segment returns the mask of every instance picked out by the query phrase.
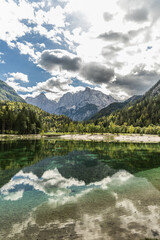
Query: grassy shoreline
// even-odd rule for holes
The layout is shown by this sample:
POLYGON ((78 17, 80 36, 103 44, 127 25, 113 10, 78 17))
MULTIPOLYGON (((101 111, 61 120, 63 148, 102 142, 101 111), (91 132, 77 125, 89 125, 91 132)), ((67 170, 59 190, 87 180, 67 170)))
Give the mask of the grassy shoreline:
POLYGON ((122 142, 149 143, 160 143, 160 137, 157 135, 152 135, 142 134, 144 135, 136 134, 119 134, 103 133, 105 134, 97 133, 92 134, 90 133, 85 134, 71 133, 58 133, 50 132, 43 135, 37 134, 18 135, 10 134, 0 134, 0 141, 9 140, 28 140, 46 138, 53 138, 67 140, 73 140, 92 141, 96 141, 115 142, 122 142))

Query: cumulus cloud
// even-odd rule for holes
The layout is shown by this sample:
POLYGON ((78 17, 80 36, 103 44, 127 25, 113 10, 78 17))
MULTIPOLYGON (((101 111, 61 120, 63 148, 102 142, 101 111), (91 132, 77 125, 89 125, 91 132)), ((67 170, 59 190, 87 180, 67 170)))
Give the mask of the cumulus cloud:
POLYGON ((24 43, 18 42, 17 41, 16 45, 20 52, 20 54, 29 55, 29 59, 35 61, 37 60, 40 54, 38 51, 35 51, 33 44, 29 43, 31 42, 26 42, 26 40, 24 43))
POLYGON ((107 41, 120 41, 126 43, 129 41, 129 36, 126 34, 124 34, 120 32, 114 32, 110 31, 110 32, 103 33, 99 35, 99 39, 100 38, 107 41))
POLYGON ((59 50, 55 49, 57 50, 47 50, 42 53, 39 62, 39 66, 46 70, 50 72, 55 71, 59 71, 64 70, 74 72, 78 71, 80 68, 81 63, 81 59, 75 55, 68 52, 64 50, 59 50))
POLYGON ((25 92, 30 92, 27 87, 22 87, 20 84, 20 83, 12 81, 9 79, 8 78, 5 82, 17 92, 22 92, 27 93, 25 92))
POLYGON ((97 84, 106 83, 110 81, 114 76, 114 70, 112 69, 107 68, 103 65, 95 62, 91 62, 89 63, 84 65, 80 73, 85 79, 91 81, 93 83, 97 84))
POLYGON ((133 21, 140 23, 141 23, 148 20, 148 10, 146 8, 142 8, 140 9, 136 9, 129 11, 129 13, 125 16, 126 20, 133 21))
POLYGON ((108 84, 109 89, 113 92, 120 91, 118 92, 123 92, 127 93, 128 96, 140 94, 144 94, 145 90, 146 91, 157 82, 160 77, 160 76, 156 71, 152 70, 151 71, 144 69, 147 67, 143 64, 140 64, 133 68, 131 72, 129 74, 125 75, 117 75, 114 82, 108 84))
POLYGON ((113 15, 107 12, 104 12, 103 15, 103 17, 105 21, 109 21, 112 20, 113 16, 113 15))
MULTIPOLYGON (((22 42, 18 40, 23 37, 25 38, 26 34, 31 34, 32 36, 35 34, 40 34, 40 36, 44 36, 49 39, 55 42, 57 37, 57 44, 58 42, 58 36, 61 32, 60 28, 65 27, 65 16, 63 8, 59 6, 53 7, 55 6, 48 6, 44 2, 40 3, 31 3, 30 1, 22 0, 20 2, 12 0, 9 1, 3 0, 1 1, 0 16, 0 26, 1 24, 0 33, 0 39, 7 43, 9 47, 14 48, 18 48, 21 54, 29 54, 33 61, 36 56, 34 49, 29 45, 32 43, 28 43, 24 40, 22 42), (50 31, 42 25, 49 24, 53 27, 50 31)), ((40 47, 44 47, 44 43, 42 44, 38 46, 40 47)))
POLYGON ((30 32, 32 30, 31 29, 20 21, 23 19, 32 19, 34 16, 32 5, 26 1, 22 0, 18 5, 15 1, 7 1, 3 0, 1 1, 0 14, 0 27, 1 25, 0 32, 0 39, 4 41, 6 41, 9 46, 13 47, 15 46, 13 41, 15 41, 20 37, 24 36, 25 34, 30 32))
POLYGON ((43 43, 38 43, 36 44, 39 48, 43 48, 42 49, 46 47, 47 46, 43 43))
POLYGON ((106 46, 102 48, 102 55, 106 58, 110 58, 114 56, 114 57, 117 56, 118 52, 120 52, 122 49, 122 47, 111 45, 107 46, 106 46))
MULTIPOLYGON (((20 54, 26 55, 32 62, 52 74, 46 84, 46 90, 58 91, 62 92, 65 89, 69 89, 71 79, 75 77, 83 81, 89 81, 96 84, 107 86, 113 90, 120 89, 127 94, 131 94, 135 91, 143 91, 150 85, 151 81, 155 82, 160 71, 156 64, 159 62, 160 40, 159 32, 160 16, 159 14, 160 2, 156 0, 118 0, 114 0, 107 4, 105 0, 70 0, 60 0, 55 3, 52 1, 30 2, 27 0, 16 1, 12 0, 2 0, 0 10, 0 40, 4 41, 12 48, 17 48, 20 54), (133 69, 142 64, 145 63, 145 69, 136 75, 133 69), (117 77, 116 81, 112 81, 115 75, 117 77), (62 72, 67 74, 61 78, 62 72), (57 82, 52 78, 57 77, 57 82), (49 48, 50 50, 42 51, 49 48), (150 51, 145 50, 150 48, 150 51), (53 48, 60 48, 51 50, 53 48), (65 79, 63 83, 62 78, 65 79)), ((16 84, 14 88, 18 91, 26 91, 20 85, 14 77, 10 75, 7 80, 10 85, 16 84)), ((30 92, 35 93, 36 85, 32 88, 27 88, 26 92, 30 92)), ((0 63, 4 63, 1 54, 0 56, 0 63)))
POLYGON ((12 73, 7 74, 9 75, 8 80, 8 81, 12 81, 19 80, 23 82, 27 82, 25 83, 29 82, 28 77, 29 76, 25 74, 20 72, 15 72, 17 73, 14 72, 12 73))
MULTIPOLYGON (((70 74, 72 75, 72 71, 77 73, 77 77, 81 77, 85 80, 90 81, 93 83, 97 84, 106 83, 110 81, 114 76, 114 70, 106 67, 104 64, 101 64, 97 62, 87 62, 89 63, 82 62, 81 58, 77 57, 77 56, 63 50, 47 50, 42 53, 39 63, 39 66, 46 70, 50 72, 57 71, 57 74, 62 74, 66 71, 66 76, 63 77, 67 79, 70 74)), ((50 81, 55 84, 57 83, 50 81)))
POLYGON ((14 73, 9 73, 5 75, 7 77, 6 82, 9 86, 11 86, 16 92, 20 91, 21 92, 29 92, 28 88, 26 87, 22 87, 20 83, 21 82, 25 83, 29 83, 28 75, 25 74, 20 72, 12 72, 14 73))
POLYGON ((25 98, 28 97, 34 97, 38 95, 42 92, 45 92, 45 94, 49 99, 53 100, 57 100, 65 94, 65 93, 70 92, 74 93, 75 92, 86 89, 83 87, 78 87, 80 86, 74 87, 71 85, 72 81, 71 79, 66 77, 67 76, 60 76, 58 77, 53 77, 43 82, 39 82, 34 86, 26 88, 26 92, 28 92, 28 94, 21 95, 21 97, 25 98))
POLYGON ((33 86, 33 90, 43 91, 48 92, 56 93, 60 91, 61 92, 62 90, 62 92, 67 90, 68 89, 68 85, 72 83, 71 79, 64 78, 60 77, 59 78, 55 77, 53 77, 44 82, 39 82, 34 88, 33 86))

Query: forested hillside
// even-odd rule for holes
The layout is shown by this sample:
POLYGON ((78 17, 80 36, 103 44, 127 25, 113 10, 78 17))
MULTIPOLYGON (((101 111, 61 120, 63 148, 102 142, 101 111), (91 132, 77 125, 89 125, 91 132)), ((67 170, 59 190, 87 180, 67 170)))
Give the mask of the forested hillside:
POLYGON ((115 124, 122 125, 125 123, 127 123, 127 125, 139 126, 142 127, 152 125, 150 124, 156 125, 160 125, 160 96, 156 96, 158 97, 146 97, 134 105, 127 108, 125 108, 118 112, 114 114, 109 118, 110 120, 115 122, 115 124))
POLYGON ((108 106, 107 107, 102 109, 90 119, 92 120, 96 120, 103 117, 104 116, 108 116, 112 113, 121 109, 130 104, 131 105, 135 103, 137 101, 143 97, 139 95, 134 95, 134 96, 130 98, 123 102, 116 102, 112 103, 108 106))
POLYGON ((0 133, 11 133, 26 134, 31 133, 35 134, 36 133, 41 133, 39 132, 44 131, 53 130, 51 131, 61 130, 65 131, 65 127, 67 127, 71 120, 68 117, 64 116, 59 116, 50 114, 44 111, 37 107, 25 103, 17 102, 9 102, 3 101, 1 102, 0 103, 0 133))
POLYGON ((15 91, 14 89, 9 86, 4 82, 0 80, 0 101, 4 100, 7 101, 12 101, 21 102, 25 102, 25 100, 18 95, 15 91))
MULTIPOLYGON (((50 131, 55 132, 64 132, 87 133, 105 133, 109 132, 114 133, 135 133, 160 134, 160 97, 159 90, 160 82, 157 84, 140 99, 134 103, 132 102, 125 106, 122 104, 122 109, 111 113, 109 116, 104 116, 95 120, 92 120, 88 122, 75 122, 71 120, 67 117, 63 115, 58 115, 50 114, 46 112, 35 106, 26 103, 18 102, 0 101, 0 133, 25 134, 33 134, 50 131)), ((115 103, 108 108, 110 110, 114 110, 115 103)))
POLYGON ((151 88, 142 98, 133 104, 132 105, 128 105, 128 104, 120 110, 116 111, 112 113, 108 116, 104 116, 95 120, 92 120, 90 124, 92 123, 96 126, 102 126, 110 132, 121 132, 128 133, 126 132, 135 133, 145 133, 160 134, 160 81, 158 81, 156 85, 151 88))
POLYGON ((111 115, 108 119, 109 121, 113 121, 115 124, 119 125, 123 125, 124 123, 130 126, 131 124, 135 127, 139 126, 140 127, 147 127, 150 125, 160 125, 160 81, 158 81, 143 97, 143 98, 131 106, 127 106, 121 110, 111 115))

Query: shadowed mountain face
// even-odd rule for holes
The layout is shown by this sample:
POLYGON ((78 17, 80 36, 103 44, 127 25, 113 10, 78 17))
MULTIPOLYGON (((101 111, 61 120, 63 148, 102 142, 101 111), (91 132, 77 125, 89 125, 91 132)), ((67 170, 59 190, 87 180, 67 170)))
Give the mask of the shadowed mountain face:
POLYGON ((140 95, 135 95, 125 101, 123 102, 116 102, 112 103, 108 106, 102 109, 91 118, 91 120, 96 120, 104 116, 108 116, 112 113, 125 107, 125 106, 134 104, 134 103, 142 98, 142 96, 140 95))
POLYGON ((25 100, 20 97, 15 91, 14 89, 9 86, 4 82, 0 80, 0 101, 4 100, 5 101, 10 101, 21 102, 25 102, 25 100))
POLYGON ((81 121, 86 120, 90 118, 100 110, 103 108, 116 101, 113 97, 109 95, 105 95, 105 94, 99 91, 91 89, 87 87, 84 91, 80 91, 76 93, 72 94, 73 93, 67 93, 62 96, 58 102, 47 99, 45 95, 44 94, 40 94, 40 95, 34 98, 26 98, 26 102, 30 104, 32 104, 39 107, 44 110, 50 113, 52 113, 60 115, 64 114, 65 115, 76 121, 81 121))

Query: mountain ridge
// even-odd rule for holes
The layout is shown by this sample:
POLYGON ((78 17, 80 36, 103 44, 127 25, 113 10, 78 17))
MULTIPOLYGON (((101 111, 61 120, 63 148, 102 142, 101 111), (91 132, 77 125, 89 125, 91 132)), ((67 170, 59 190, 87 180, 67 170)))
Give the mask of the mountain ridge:
POLYGON ((28 97, 26 98, 26 102, 29 104, 31 104, 38 107, 47 112, 52 113, 53 113, 56 107, 56 103, 57 105, 56 101, 52 100, 50 100, 46 97, 44 93, 42 93, 40 94, 34 98, 30 97, 28 97), (52 111, 49 110, 52 109, 52 111))
POLYGON ((32 104, 39 107, 45 111, 56 114, 61 115, 63 114, 69 117, 73 120, 78 121, 82 121, 88 119, 94 115, 97 112, 104 107, 109 105, 110 103, 118 101, 111 96, 112 95, 107 95, 103 93, 100 91, 92 89, 87 87, 84 91, 80 91, 76 93, 71 93, 69 92, 65 94, 60 98, 58 102, 51 100, 47 99, 47 97, 43 94, 42 96, 41 94, 34 98, 26 98, 26 102, 30 104, 32 104), (87 107, 90 103, 92 106, 92 108, 87 107), (80 114, 81 111, 81 116, 80 114))
POLYGON ((25 104, 25 100, 18 95, 14 89, 4 82, 5 81, 0 80, 0 101, 11 101, 20 102, 24 102, 25 104))
POLYGON ((145 93, 144 97, 154 97, 160 95, 160 80, 158 80, 156 84, 150 89, 145 93))
POLYGON ((94 115, 92 117, 90 120, 97 120, 97 119, 102 117, 104 116, 108 116, 112 113, 121 109, 129 104, 133 104, 134 103, 142 98, 142 95, 135 95, 131 97, 123 102, 116 102, 112 103, 108 106, 102 109, 94 115))
MULTIPOLYGON (((109 116, 108 118, 106 117, 105 121, 107 121, 109 125, 112 121, 113 122, 117 125, 121 126, 125 124, 129 126, 133 125, 135 127, 146 127, 154 125, 159 126, 160 124, 160 81, 158 81, 150 90, 146 92, 140 100, 136 102, 132 105, 127 106, 118 111, 117 111, 109 116)), ((99 121, 102 119, 98 119, 99 121)))

